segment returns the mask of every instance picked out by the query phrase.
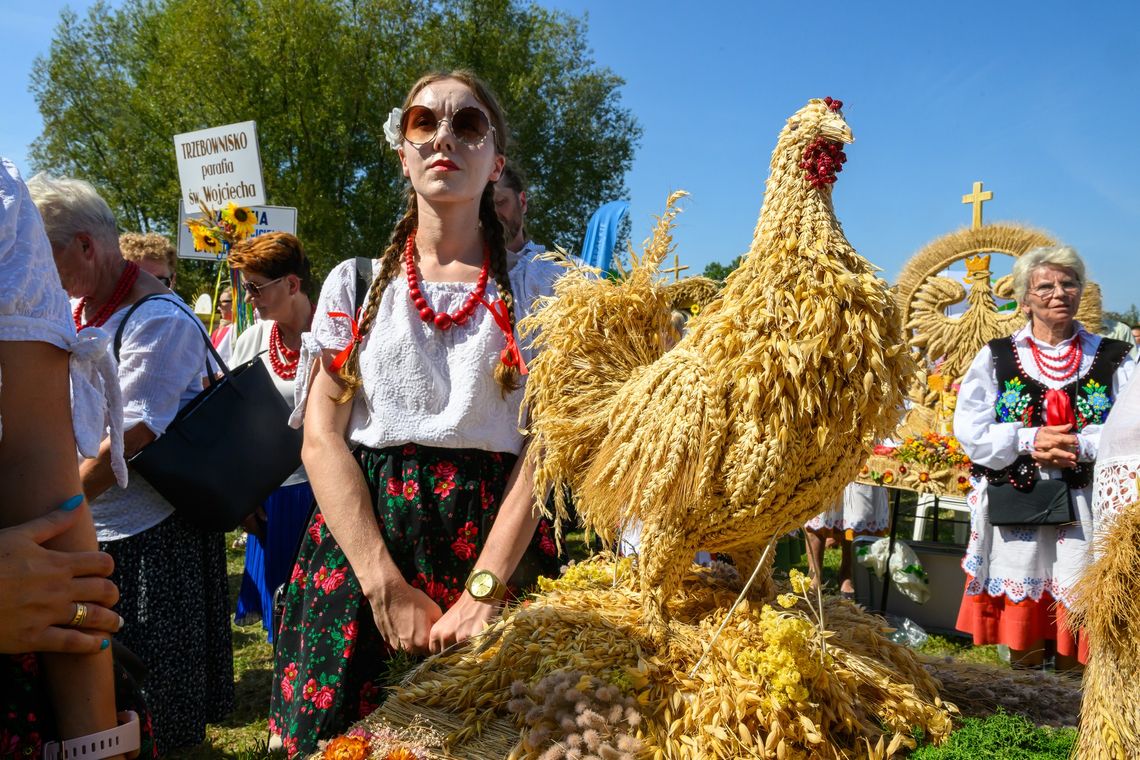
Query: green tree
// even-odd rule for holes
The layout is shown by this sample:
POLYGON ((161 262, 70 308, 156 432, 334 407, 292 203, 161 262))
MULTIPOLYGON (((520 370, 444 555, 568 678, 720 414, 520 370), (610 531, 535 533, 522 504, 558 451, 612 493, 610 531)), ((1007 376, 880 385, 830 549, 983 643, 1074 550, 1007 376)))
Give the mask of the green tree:
POLYGON ((1133 325, 1140 324, 1140 311, 1135 304, 1131 304, 1129 310, 1122 312, 1117 312, 1105 310, 1103 313, 1104 317, 1129 325, 1133 325))
MULTIPOLYGON (((620 77, 595 64, 585 43, 585 20, 514 0, 127 0, 118 10, 98 2, 83 17, 64 11, 47 56, 36 61, 31 85, 46 126, 31 150, 35 168, 89 179, 100 189, 126 228, 172 233, 177 222, 178 181, 172 135, 249 119, 256 121, 269 203, 298 207, 298 232, 322 274, 338 261, 357 255, 374 255, 384 246, 403 207, 404 182, 397 157, 384 140, 383 123, 417 77, 433 69, 470 68, 487 80, 504 104, 514 136, 507 160, 519 162, 531 184, 528 226, 536 240, 577 251, 589 214, 601 203, 626 195, 625 178, 641 131, 631 113, 619 103, 620 77)), ((183 275, 188 283, 202 281, 201 267, 189 266, 183 275)))
POLYGON ((741 263, 742 257, 743 256, 739 255, 731 260, 727 266, 715 261, 711 262, 704 267, 703 276, 723 282, 741 263))

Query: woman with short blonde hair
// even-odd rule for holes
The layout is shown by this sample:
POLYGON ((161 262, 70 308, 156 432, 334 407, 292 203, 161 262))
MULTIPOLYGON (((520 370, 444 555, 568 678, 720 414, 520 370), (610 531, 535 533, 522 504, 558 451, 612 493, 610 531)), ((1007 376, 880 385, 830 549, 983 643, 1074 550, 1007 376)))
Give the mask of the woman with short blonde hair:
POLYGON ((974 643, 1009 645, 1015 667, 1039 667, 1046 645, 1055 649, 1058 670, 1078 667, 1084 660, 1088 643, 1065 627, 1071 588, 1086 567, 1095 520, 1091 508, 1091 481, 1102 427, 1113 405, 1130 380, 1135 366, 1126 344, 1090 333, 1075 320, 1085 281, 1085 265, 1072 248, 1038 248, 1020 256, 1013 269, 1019 307, 1029 319, 1026 326, 1010 337, 993 340, 981 349, 962 380, 954 418, 954 432, 973 464, 974 486, 967 498, 971 513, 971 534, 963 564, 968 579, 956 627, 973 636, 974 643), (1054 517, 1038 497, 1055 493, 1061 506, 1071 505, 1071 514, 1054 517))

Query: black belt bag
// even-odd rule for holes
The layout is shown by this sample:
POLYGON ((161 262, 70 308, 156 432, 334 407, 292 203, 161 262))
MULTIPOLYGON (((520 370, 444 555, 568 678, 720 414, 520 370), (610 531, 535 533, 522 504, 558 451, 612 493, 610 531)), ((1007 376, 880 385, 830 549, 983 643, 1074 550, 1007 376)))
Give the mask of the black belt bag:
POLYGON ((989 523, 994 526, 1008 526, 1025 525, 1032 526, 1072 524, 1076 520, 1069 485, 1060 479, 1036 480, 1029 490, 1021 490, 1009 483, 987 484, 989 523))

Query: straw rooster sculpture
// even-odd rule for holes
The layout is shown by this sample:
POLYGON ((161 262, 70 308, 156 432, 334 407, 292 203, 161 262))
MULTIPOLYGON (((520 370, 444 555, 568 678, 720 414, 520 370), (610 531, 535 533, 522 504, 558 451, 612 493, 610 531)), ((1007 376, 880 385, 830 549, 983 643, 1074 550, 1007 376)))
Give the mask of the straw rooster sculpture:
POLYGON ((639 569, 643 625, 657 642, 668 639, 667 601, 698 550, 730 552, 747 575, 768 543, 823 510, 856 475, 873 440, 894 430, 913 367, 901 335, 896 307, 886 284, 846 240, 831 203, 832 186, 845 159, 841 145, 854 141, 838 101, 813 99, 788 120, 779 137, 752 246, 717 298, 690 321, 684 338, 671 334, 667 296, 656 267, 672 249, 671 229, 679 193, 672 197, 641 257, 633 256, 632 270, 615 281, 575 267, 556 284, 554 296, 521 327, 541 351, 532 364, 525 395, 538 495, 554 487, 559 517, 565 514, 564 490, 572 489, 580 518, 605 540, 614 540, 625 525, 642 523, 639 569))

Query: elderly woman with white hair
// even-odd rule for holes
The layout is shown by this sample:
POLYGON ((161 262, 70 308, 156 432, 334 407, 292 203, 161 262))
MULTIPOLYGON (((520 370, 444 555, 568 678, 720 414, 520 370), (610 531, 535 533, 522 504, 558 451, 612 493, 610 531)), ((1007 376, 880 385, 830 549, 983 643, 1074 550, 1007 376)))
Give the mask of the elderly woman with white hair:
POLYGON ((1094 525, 1090 494, 1100 432, 1113 404, 1132 376, 1134 365, 1125 343, 1093 335, 1074 319, 1086 280, 1084 262, 1071 247, 1036 248, 1019 257, 1013 269, 1015 297, 1029 323, 1010 337, 992 340, 978 352, 961 385, 954 420, 955 433, 973 464, 973 488, 967 499, 971 510, 971 535, 962 565, 968 578, 956 628, 971 634, 976 644, 1006 644, 1016 667, 1040 666, 1046 646, 1055 649, 1057 669, 1075 668, 1085 661, 1086 644, 1065 627, 1071 589, 1087 565, 1094 525))
MULTIPOLYGON (((144 477, 132 474, 125 488, 115 484, 108 440, 104 440, 98 455, 79 464, 83 490, 90 504, 100 548, 114 558, 113 578, 122 596, 116 608, 126 623, 116 637, 141 658, 149 670, 143 689, 153 717, 159 754, 203 741, 206 722, 221 718, 233 703, 232 659, 223 535, 202 532, 188 524, 144 477)), ((208 369, 205 330, 160 281, 122 256, 115 219, 108 205, 88 183, 73 179, 55 179, 39 174, 27 184, 41 215, 62 285, 71 297, 75 327, 80 335, 91 326, 122 338, 116 358, 123 405, 123 445, 128 458, 163 434, 181 407, 202 390, 208 369), (146 301, 126 320, 130 307, 149 295, 167 296, 146 301)))

